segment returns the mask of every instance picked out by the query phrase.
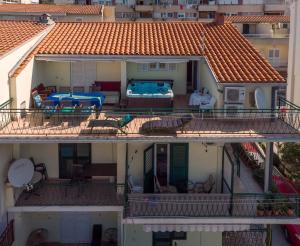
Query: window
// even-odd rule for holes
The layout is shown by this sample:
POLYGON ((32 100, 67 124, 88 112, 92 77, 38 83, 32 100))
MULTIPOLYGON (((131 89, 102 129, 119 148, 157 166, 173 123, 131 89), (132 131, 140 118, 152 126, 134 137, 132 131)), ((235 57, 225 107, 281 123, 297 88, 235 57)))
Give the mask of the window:
POLYGON ((177 18, 181 19, 185 18, 185 13, 178 13, 177 16, 177 18))
POLYGON ((288 24, 287 23, 283 23, 282 26, 282 28, 287 29, 288 29, 288 24))
POLYGON ((177 68, 175 63, 170 63, 169 66, 169 70, 172 71, 176 71, 177 68))
POLYGON ((138 71, 140 72, 144 72, 148 71, 148 64, 138 64, 138 71))
POLYGON ((149 69, 150 71, 157 70, 157 63, 150 63, 149 65, 149 69))
POLYGON ((174 240, 186 240, 186 232, 177 232, 173 231, 175 232, 153 232, 153 244, 154 246, 165 245, 173 245, 172 242, 174 240))
POLYGON ((167 70, 167 64, 165 63, 158 63, 159 67, 158 65, 158 70, 167 70))
POLYGON ((169 13, 167 13, 167 17, 169 18, 173 18, 173 13, 171 12, 169 13))

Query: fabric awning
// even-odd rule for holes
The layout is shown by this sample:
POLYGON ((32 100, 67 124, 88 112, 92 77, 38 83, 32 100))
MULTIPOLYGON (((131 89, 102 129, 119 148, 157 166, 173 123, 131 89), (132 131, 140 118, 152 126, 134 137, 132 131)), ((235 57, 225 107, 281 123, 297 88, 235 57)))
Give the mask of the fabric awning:
POLYGON ((169 224, 149 224, 143 226, 143 230, 146 232, 169 232, 173 231, 182 232, 212 232, 235 231, 243 231, 248 230, 250 229, 250 225, 237 224, 202 224, 198 225, 188 224, 177 224, 173 225, 169 224))

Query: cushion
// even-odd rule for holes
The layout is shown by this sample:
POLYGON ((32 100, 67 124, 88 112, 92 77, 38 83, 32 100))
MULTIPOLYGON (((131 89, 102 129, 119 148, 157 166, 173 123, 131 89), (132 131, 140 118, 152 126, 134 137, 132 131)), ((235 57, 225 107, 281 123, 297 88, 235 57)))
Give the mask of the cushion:
POLYGON ((129 114, 126 114, 126 116, 125 114, 119 122, 119 126, 122 127, 126 125, 131 121, 133 120, 133 116, 129 114))
POLYGON ((95 84, 97 86, 101 86, 101 90, 104 91, 120 91, 121 89, 121 82, 119 81, 96 81, 95 84))
POLYGON ((40 95, 38 94, 34 96, 33 97, 33 98, 35 105, 37 108, 41 108, 42 104, 42 99, 40 95))

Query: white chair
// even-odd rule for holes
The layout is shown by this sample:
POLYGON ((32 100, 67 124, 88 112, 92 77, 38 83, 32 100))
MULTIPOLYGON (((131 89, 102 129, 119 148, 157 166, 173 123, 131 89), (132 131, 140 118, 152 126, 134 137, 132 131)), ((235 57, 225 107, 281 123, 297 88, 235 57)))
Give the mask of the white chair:
POLYGON ((128 183, 129 191, 132 193, 143 193, 143 187, 141 186, 134 185, 133 180, 131 175, 129 175, 128 178, 128 183))
MULTIPOLYGON (((203 114, 205 111, 209 111, 208 112, 213 109, 214 109, 215 104, 216 102, 216 98, 212 96, 211 96, 210 100, 208 104, 200 104, 199 106, 199 110, 200 110, 202 114, 202 118, 203 118, 203 114)), ((212 110, 212 114, 214 117, 214 113, 212 110)))
POLYGON ((209 110, 214 108, 216 102, 216 98, 212 96, 211 96, 210 100, 208 104, 201 104, 199 105, 200 109, 209 110))

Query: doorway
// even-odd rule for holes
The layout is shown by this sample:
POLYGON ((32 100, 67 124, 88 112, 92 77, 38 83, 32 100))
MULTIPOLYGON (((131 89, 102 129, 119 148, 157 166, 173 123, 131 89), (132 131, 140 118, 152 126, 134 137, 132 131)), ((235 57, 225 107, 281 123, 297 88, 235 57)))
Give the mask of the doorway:
POLYGON ((88 143, 85 143, 81 144, 59 144, 59 178, 62 179, 68 179, 72 178, 72 169, 74 164, 89 165, 91 164, 91 145, 88 143))
POLYGON ((91 218, 88 214, 72 213, 62 213, 60 221, 60 242, 68 244, 73 243, 79 244, 80 243, 90 243, 91 241, 91 218))
POLYGON ((154 193, 154 176, 156 176, 160 185, 163 186, 172 185, 176 187, 178 191, 183 193, 187 191, 188 172, 188 143, 179 143, 165 144, 162 143, 158 144, 154 144, 148 147, 144 152, 144 193, 154 193))
POLYGON ((198 62, 196 61, 188 61, 187 64, 187 80, 186 78, 187 84, 186 83, 187 88, 187 92, 190 93, 197 89, 197 85, 198 67, 198 62))

